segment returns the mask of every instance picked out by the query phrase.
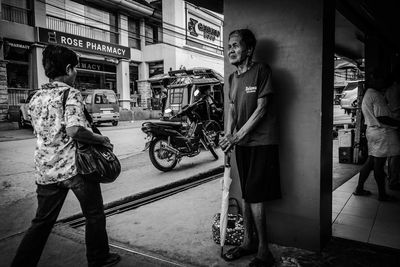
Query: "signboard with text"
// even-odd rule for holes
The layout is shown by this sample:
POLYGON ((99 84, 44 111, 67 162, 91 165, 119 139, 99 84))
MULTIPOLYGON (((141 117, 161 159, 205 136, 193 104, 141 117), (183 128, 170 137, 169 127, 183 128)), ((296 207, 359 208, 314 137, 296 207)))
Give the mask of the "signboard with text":
POLYGON ((222 47, 222 23, 213 22, 210 20, 206 20, 203 16, 203 18, 199 15, 193 12, 188 9, 187 12, 187 23, 186 27, 187 35, 187 39, 197 42, 209 45, 216 47, 222 47))
POLYGON ((90 52, 95 54, 99 54, 106 55, 112 57, 119 58, 130 59, 130 48, 111 43, 100 41, 66 33, 56 31, 48 29, 39 28, 39 40, 40 42, 63 45, 70 47, 77 50, 90 52))

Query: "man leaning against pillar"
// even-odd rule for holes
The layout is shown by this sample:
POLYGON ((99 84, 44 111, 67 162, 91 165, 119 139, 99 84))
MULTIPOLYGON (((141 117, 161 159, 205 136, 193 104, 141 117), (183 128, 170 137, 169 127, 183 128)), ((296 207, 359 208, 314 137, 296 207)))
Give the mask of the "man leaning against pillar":
POLYGON ((257 254, 250 263, 249 267, 273 266, 275 261, 268 245, 266 228, 267 224, 266 205, 267 201, 281 198, 280 180, 277 111, 276 98, 271 83, 271 70, 269 66, 252 60, 256 42, 254 34, 248 29, 240 29, 230 32, 227 51, 229 62, 236 67, 236 71, 230 75, 228 84, 229 92, 229 107, 226 134, 221 140, 220 144, 225 153, 229 153, 235 147, 235 152, 243 200, 244 230, 245 230, 243 243, 239 246, 228 250, 222 257, 227 261, 231 261, 250 254, 257 254), (255 231, 257 236, 252 235, 255 231))

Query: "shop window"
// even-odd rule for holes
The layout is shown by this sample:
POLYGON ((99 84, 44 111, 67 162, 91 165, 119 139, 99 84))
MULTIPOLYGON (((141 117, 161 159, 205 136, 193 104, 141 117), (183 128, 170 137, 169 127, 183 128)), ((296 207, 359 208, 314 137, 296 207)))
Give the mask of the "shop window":
POLYGON ((116 87, 116 65, 103 61, 98 61, 81 58, 80 59, 77 67, 78 71, 77 77, 75 83, 76 88, 83 90, 90 89, 110 89, 115 91, 116 87))
POLYGON ((150 62, 149 65, 149 78, 155 75, 159 74, 163 74, 164 72, 164 70, 163 61, 159 61, 155 62, 150 62))
POLYGON ((9 61, 6 66, 7 70, 7 84, 8 88, 29 88, 29 62, 30 48, 30 44, 25 42, 19 41, 9 40, 5 40, 3 47, 4 47, 4 59, 9 61))
POLYGON ((7 65, 7 82, 8 88, 25 88, 25 89, 29 88, 29 78, 28 80, 29 67, 27 64, 9 63, 7 65))
POLYGON ((140 43, 140 21, 131 17, 129 17, 128 20, 128 29, 129 47, 130 47, 141 50, 140 43))

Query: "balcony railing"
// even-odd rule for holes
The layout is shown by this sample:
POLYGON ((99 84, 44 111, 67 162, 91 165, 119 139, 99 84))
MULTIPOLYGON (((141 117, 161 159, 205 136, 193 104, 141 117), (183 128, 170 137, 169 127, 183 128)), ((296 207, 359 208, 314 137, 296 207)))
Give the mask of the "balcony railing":
POLYGON ((97 27, 91 26, 85 24, 79 23, 65 19, 63 19, 49 15, 47 15, 46 20, 47 28, 50 29, 84 37, 92 39, 102 40, 103 41, 118 44, 118 33, 111 31, 102 29, 97 27))
POLYGON ((1 8, 2 8, 1 14, 2 20, 10 21, 12 22, 29 25, 32 26, 32 13, 30 9, 26 9, 12 6, 5 4, 1 4, 1 8))

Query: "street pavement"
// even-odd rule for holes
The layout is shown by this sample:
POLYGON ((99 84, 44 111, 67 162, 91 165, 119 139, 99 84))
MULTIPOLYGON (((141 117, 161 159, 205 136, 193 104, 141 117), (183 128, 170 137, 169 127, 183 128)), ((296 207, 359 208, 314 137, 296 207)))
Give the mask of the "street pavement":
MULTIPOLYGON (((223 159, 223 152, 218 149, 219 160, 215 160, 209 151, 204 151, 194 158, 183 158, 178 164, 173 171, 166 173, 159 171, 151 165, 147 151, 143 152, 145 136, 140 130, 141 122, 125 122, 116 127, 100 127, 101 133, 108 136, 113 144, 115 152, 121 160, 122 172, 119 178, 113 184, 102 184, 103 199, 106 206, 125 198, 157 188, 163 188, 173 183, 204 174, 221 170, 223 159)), ((33 161, 33 155, 35 140, 30 129, 6 131, 0 131, 0 184, 1 188, 0 195, 0 246, 2 252, 0 256, 0 266, 7 266, 10 261, 24 230, 28 228, 36 210, 37 204, 33 174, 34 170, 33 161)), ((60 231, 56 229, 51 236, 48 247, 53 248, 46 250, 43 262, 51 261, 51 266, 56 266, 52 261, 57 259, 57 255, 66 249, 75 248, 77 241, 82 247, 83 236, 73 239, 69 234, 65 242, 65 230, 60 231), (67 244, 64 249, 60 244, 67 244)), ((60 214, 59 219, 67 218, 80 212, 79 204, 73 194, 69 193, 60 214)), ((134 262, 140 259, 140 266, 154 266, 154 261, 160 263, 169 265, 168 261, 162 261, 146 256, 133 257, 134 262)), ((59 266, 84 266, 84 261, 77 260, 83 264, 70 263, 64 262, 59 266)), ((81 255, 84 260, 83 246, 82 252, 74 255, 81 255)), ((128 266, 132 266, 130 261, 128 266)))
POLYGON ((334 105, 333 108, 333 125, 335 126, 347 124, 351 124, 353 122, 351 116, 345 113, 345 111, 339 106, 341 105, 334 105))

